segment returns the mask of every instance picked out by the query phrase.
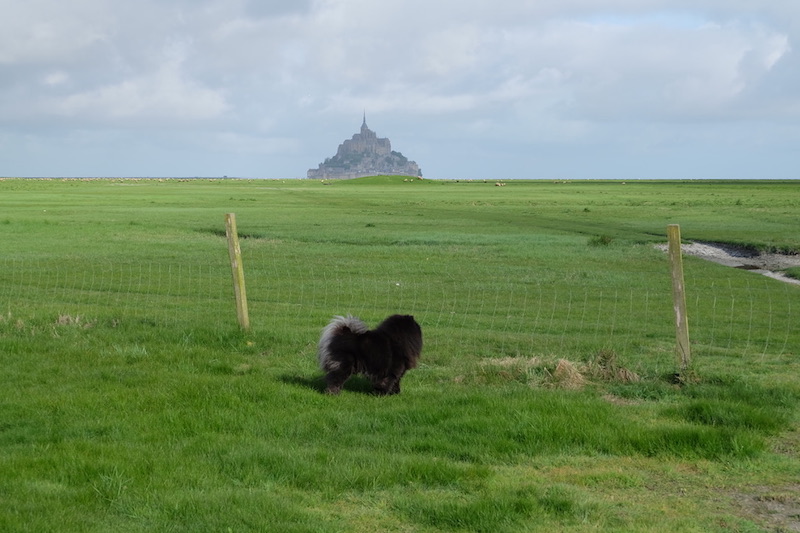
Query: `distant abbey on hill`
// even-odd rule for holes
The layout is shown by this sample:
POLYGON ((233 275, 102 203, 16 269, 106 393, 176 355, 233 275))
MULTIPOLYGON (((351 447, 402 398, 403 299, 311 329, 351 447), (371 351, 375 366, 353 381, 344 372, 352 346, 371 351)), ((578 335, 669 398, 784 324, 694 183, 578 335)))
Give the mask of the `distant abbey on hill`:
POLYGON ((410 161, 399 152, 392 151, 389 138, 378 138, 375 132, 368 128, 364 114, 361 131, 339 145, 336 155, 327 159, 315 169, 308 169, 307 178, 328 179, 346 179, 378 175, 405 175, 417 177, 422 175, 421 171, 416 162, 410 161))

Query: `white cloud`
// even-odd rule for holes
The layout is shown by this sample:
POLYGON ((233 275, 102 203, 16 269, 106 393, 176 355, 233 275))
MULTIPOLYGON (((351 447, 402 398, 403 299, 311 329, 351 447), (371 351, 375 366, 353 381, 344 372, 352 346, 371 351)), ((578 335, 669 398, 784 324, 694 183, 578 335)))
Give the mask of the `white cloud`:
POLYGON ((69 74, 61 70, 57 70, 49 73, 44 76, 43 83, 48 86, 52 87, 62 85, 69 81, 69 74))
POLYGON ((90 0, 79 0, 72 2, 57 2, 50 0, 26 0, 26 2, 15 2, 11 0, 3 0, 0 4, 0 12, 4 13, 0 21, 0 65, 27 63, 50 64, 58 62, 69 62, 75 53, 109 39, 108 29, 113 25, 113 18, 103 7, 102 3, 97 3, 90 0))
MULTIPOLYGON (((520 143, 519 161, 526 161, 532 144, 550 142, 581 148, 601 146, 625 152, 633 137, 642 146, 676 146, 698 125, 711 128, 701 141, 726 138, 732 127, 778 132, 763 125, 779 123, 790 128, 800 120, 800 62, 796 51, 800 31, 800 4, 794 0, 492 0, 441 0, 302 0, 116 0, 33 0, 0 2, 0 129, 7 136, 37 135, 38 128, 61 132, 125 128, 152 136, 152 127, 217 142, 217 157, 283 153, 301 173, 330 152, 303 153, 326 139, 347 137, 364 108, 379 133, 445 146, 454 138, 487 147, 505 135, 520 143)), ((504 164, 513 165, 516 159, 504 156, 504 164)))
POLYGON ((119 119, 132 119, 151 120, 156 119, 154 123, 162 123, 165 119, 188 120, 201 120, 219 117, 229 108, 224 97, 220 92, 205 88, 182 78, 179 72, 174 71, 167 67, 163 67, 153 74, 125 80, 119 83, 71 95, 52 103, 53 110, 58 114, 69 117, 82 116, 95 119, 107 119, 113 122, 119 119))
POLYGON ((222 91, 205 87, 188 77, 183 68, 189 44, 174 41, 162 49, 162 59, 153 72, 143 72, 117 82, 69 95, 51 102, 52 110, 57 114, 69 117, 87 117, 93 119, 117 121, 121 119, 154 120, 162 124, 164 120, 203 120, 221 117, 230 108, 222 91))
POLYGON ((736 112, 737 98, 749 87, 757 83, 788 50, 788 40, 786 35, 757 28, 745 28, 737 26, 708 26, 696 29, 677 29, 623 27, 577 23, 559 23, 548 29, 543 39, 531 45, 538 50, 552 49, 554 54, 559 54, 558 63, 567 73, 567 83, 572 89, 571 113, 602 120, 614 119, 703 120, 736 112), (748 61, 754 68, 742 69, 748 61))

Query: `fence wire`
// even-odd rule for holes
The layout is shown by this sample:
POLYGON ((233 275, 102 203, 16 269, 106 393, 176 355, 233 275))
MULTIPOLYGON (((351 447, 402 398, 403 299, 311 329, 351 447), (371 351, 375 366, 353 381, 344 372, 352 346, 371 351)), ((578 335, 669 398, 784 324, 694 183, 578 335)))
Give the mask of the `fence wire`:
MULTIPOLYGON (((290 255, 278 256, 267 249, 250 249, 244 260, 250 317, 254 333, 291 334, 313 340, 332 315, 353 314, 372 324, 395 312, 413 314, 426 330, 426 346, 447 345, 448 349, 486 357, 552 356, 574 358, 604 349, 631 355, 674 350, 674 325, 669 274, 665 265, 663 272, 624 272, 624 284, 598 276, 517 265, 501 270, 478 263, 462 262, 458 268, 443 268, 433 257, 412 267, 378 260, 364 266, 353 265, 337 256, 315 266, 290 255)), ((47 320, 80 316, 102 321, 159 323, 172 328, 235 329, 236 317, 230 269, 223 256, 207 263, 190 265, 159 262, 96 262, 71 259, 0 260, 0 306, 5 321, 38 319, 47 320)), ((800 335, 795 327, 800 301, 800 288, 750 273, 747 281, 696 276, 686 268, 687 304, 693 349, 713 353, 783 356, 800 353, 800 335)))

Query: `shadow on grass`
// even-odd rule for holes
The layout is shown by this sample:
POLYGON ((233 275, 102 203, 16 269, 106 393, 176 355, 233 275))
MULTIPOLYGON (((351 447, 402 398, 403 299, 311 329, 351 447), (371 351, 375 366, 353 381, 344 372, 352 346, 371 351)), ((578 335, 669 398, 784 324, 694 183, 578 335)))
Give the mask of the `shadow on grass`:
MULTIPOLYGON (((194 230, 199 233, 208 234, 218 237, 226 238, 227 236, 225 229, 219 228, 199 228, 194 230)), ((264 234, 260 233, 251 233, 238 231, 237 234, 240 239, 265 239, 268 237, 264 234)))
MULTIPOLYGON (((279 377, 279 380, 284 383, 295 386, 305 387, 324 394, 326 389, 326 384, 323 376, 310 377, 293 375, 284 375, 279 377)), ((371 395, 373 391, 371 383, 366 378, 357 375, 350 378, 344 385, 343 390, 345 391, 371 395)))

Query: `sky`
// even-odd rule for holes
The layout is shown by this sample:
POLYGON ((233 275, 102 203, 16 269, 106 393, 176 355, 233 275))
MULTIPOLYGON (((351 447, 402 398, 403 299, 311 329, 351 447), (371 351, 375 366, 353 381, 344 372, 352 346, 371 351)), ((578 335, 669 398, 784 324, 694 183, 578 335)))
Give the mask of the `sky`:
POLYGON ((302 178, 360 129, 364 111, 369 127, 420 166, 426 179, 645 179, 800 178, 800 1, 792 0, 55 0, 0 0, 0 176, 99 177, 104 176, 302 178))

